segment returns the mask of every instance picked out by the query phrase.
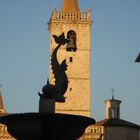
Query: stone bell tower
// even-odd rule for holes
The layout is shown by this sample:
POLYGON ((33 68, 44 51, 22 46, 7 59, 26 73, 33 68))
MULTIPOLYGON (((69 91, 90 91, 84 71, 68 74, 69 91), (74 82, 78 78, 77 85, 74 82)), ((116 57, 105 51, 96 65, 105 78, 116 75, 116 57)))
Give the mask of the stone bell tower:
POLYGON ((105 100, 106 115, 106 117, 107 119, 114 118, 120 119, 120 107, 121 101, 116 99, 115 100, 113 95, 112 97, 113 98, 109 100, 105 100))
MULTIPOLYGON (((67 91, 65 95, 65 102, 63 103, 56 103, 55 111, 59 113, 73 114, 80 115, 89 116, 90 114, 90 33, 91 23, 90 14, 90 10, 87 11, 82 13, 80 10, 77 0, 63 0, 62 6, 60 11, 58 12, 55 7, 52 13, 49 23, 50 41, 50 55, 56 46, 57 46, 52 36, 57 35, 58 36, 64 32, 65 37, 69 40, 68 44, 64 45, 59 49, 57 57, 59 62, 61 63, 63 59, 66 59, 66 64, 67 62, 68 67, 66 72, 68 77, 68 87, 67 91)), ((55 81, 54 76, 50 65, 50 81, 53 85, 54 79, 55 81)))

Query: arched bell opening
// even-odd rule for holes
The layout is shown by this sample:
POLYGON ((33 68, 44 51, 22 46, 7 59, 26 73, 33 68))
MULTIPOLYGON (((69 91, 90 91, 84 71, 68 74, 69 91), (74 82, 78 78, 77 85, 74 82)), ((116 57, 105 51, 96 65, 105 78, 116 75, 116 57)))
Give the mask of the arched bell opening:
POLYGON ((68 51, 75 52, 77 50, 76 41, 76 32, 72 30, 70 30, 69 32, 68 30, 67 37, 67 38, 69 41, 66 47, 67 52, 68 51))

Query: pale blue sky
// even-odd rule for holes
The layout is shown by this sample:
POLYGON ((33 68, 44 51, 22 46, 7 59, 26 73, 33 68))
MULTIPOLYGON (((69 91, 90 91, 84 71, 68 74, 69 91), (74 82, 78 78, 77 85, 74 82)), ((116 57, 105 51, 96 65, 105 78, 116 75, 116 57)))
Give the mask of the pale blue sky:
MULTIPOLYGON (((121 118, 136 123, 140 123, 139 119, 140 115, 139 103, 140 101, 140 64, 133 63, 140 50, 140 0, 79 0, 79 4, 83 12, 90 7, 91 8, 93 24, 92 23, 91 38, 91 105, 92 117, 98 120, 103 119, 105 115, 104 100, 111 97, 111 89, 115 87, 115 98, 122 100, 121 109, 121 118)), ((52 10, 56 5, 60 10, 62 0, 37 0, 0 0, 0 82, 3 86, 2 90, 4 102, 7 112, 31 112, 38 111, 38 91, 41 91, 42 86, 44 85, 48 76, 49 62, 49 34, 47 30, 47 24, 52 10)))

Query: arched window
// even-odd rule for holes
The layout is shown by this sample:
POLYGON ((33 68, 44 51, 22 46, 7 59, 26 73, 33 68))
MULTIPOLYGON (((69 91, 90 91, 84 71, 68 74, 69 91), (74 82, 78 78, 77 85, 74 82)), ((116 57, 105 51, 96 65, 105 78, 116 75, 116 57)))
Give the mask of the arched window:
POLYGON ((67 37, 68 41, 69 39, 69 43, 67 45, 66 50, 69 51, 76 51, 77 50, 76 41, 76 32, 72 30, 70 30, 69 32, 68 30, 67 37))
POLYGON ((109 110, 109 117, 111 118, 115 118, 115 108, 114 107, 110 107, 109 110))

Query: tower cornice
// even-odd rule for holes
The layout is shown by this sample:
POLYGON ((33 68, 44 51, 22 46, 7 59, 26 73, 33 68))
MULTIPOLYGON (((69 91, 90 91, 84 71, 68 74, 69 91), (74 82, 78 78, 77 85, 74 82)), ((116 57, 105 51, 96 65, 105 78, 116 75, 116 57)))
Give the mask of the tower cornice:
POLYGON ((57 20, 53 20, 53 22, 52 20, 50 24, 50 22, 48 23, 49 25, 52 24, 57 24, 55 25, 62 24, 72 24, 77 25, 75 24, 80 25, 84 25, 82 24, 88 25, 92 23, 89 21, 83 21, 85 22, 78 21, 80 22, 76 21, 77 22, 73 21, 65 21, 57 20))

